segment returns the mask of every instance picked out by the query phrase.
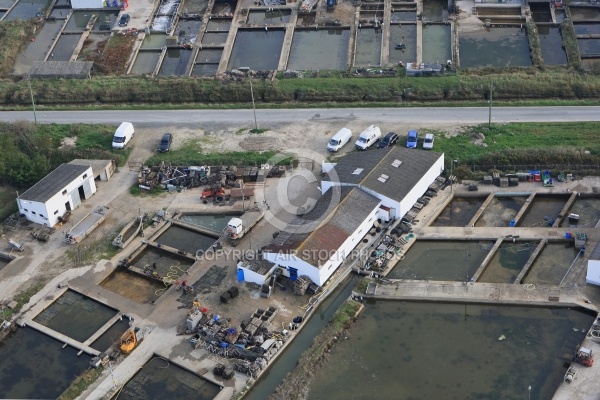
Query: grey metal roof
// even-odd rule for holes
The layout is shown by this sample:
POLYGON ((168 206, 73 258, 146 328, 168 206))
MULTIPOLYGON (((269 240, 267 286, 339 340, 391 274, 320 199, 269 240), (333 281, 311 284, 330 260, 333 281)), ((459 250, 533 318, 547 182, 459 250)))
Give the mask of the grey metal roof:
POLYGON ((277 236, 265 250, 270 252, 297 250, 299 257, 315 263, 331 252, 337 250, 341 245, 379 204, 380 200, 358 188, 348 187, 333 187, 320 198, 317 205, 310 213, 291 222, 286 229, 277 236), (333 196, 336 196, 336 191, 342 196, 339 203, 328 215, 324 215, 333 196), (298 232, 298 227, 307 228, 304 219, 314 224, 313 230, 298 232), (315 209, 319 210, 313 213, 315 209))
POLYGON ((443 153, 434 152, 417 149, 409 149, 398 146, 393 147, 352 153, 345 156, 336 164, 335 169, 339 183, 358 184, 385 196, 398 201, 402 200, 439 158, 443 156, 443 153), (393 164, 397 159, 402 163, 397 168, 393 164), (378 179, 385 174, 388 178, 383 182, 378 179))
POLYGON ((50 173, 20 196, 19 199, 40 202, 45 202, 53 196, 64 189, 72 181, 87 170, 89 166, 70 164, 62 164, 50 173))
POLYGON ((89 78, 94 63, 90 61, 35 61, 30 68, 28 75, 33 78, 78 78, 82 79, 89 78))

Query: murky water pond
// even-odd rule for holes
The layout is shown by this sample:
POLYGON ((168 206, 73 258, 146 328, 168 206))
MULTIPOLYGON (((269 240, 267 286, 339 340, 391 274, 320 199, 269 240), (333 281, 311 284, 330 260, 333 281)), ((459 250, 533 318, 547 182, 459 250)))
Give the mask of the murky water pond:
POLYGON ((27 19, 34 18, 36 14, 41 13, 48 3, 48 0, 20 0, 9 13, 5 16, 4 21, 12 21, 17 19, 21 19, 25 20, 27 19))
POLYGON ((391 14, 391 21, 394 22, 416 22, 417 18, 417 14, 416 10, 393 10, 391 14))
POLYGON ((92 18, 93 12, 89 10, 74 10, 65 28, 65 31, 78 31, 83 32, 83 31, 92 18))
MULTIPOLYGON (((222 232, 227 225, 231 218, 241 215, 239 214, 221 214, 217 215, 213 214, 184 214, 179 217, 180 220, 194 224, 211 230, 217 232, 222 232)), ((217 63, 220 58, 220 53, 216 59, 217 63)), ((206 53, 203 50, 202 53, 206 53)))
POLYGON ((436 61, 442 64, 445 64, 447 60, 452 60, 452 49, 451 44, 452 40, 451 29, 451 25, 431 24, 423 25, 422 38, 423 43, 422 58, 423 62, 432 62, 436 61))
POLYGON ((577 42, 580 54, 583 56, 596 56, 600 54, 600 39, 577 39, 577 42))
POLYGON ((178 43, 183 44, 191 44, 195 43, 201 26, 202 26, 202 21, 198 19, 197 20, 191 19, 185 19, 187 20, 180 19, 175 32, 178 38, 178 43))
POLYGON ((228 36, 228 32, 206 32, 202 38, 202 44, 205 45, 222 45, 226 43, 228 36))
POLYGON ((291 10, 289 9, 275 8, 272 11, 262 10, 251 11, 248 13, 247 24, 258 24, 265 25, 284 24, 290 21, 291 14, 291 10))
POLYGON ((477 221, 475 225, 477 227, 505 227, 510 226, 510 221, 513 220, 527 199, 527 196, 495 196, 493 200, 488 204, 483 213, 477 221))
POLYGON ((463 241, 441 240, 417 240, 409 249, 405 255, 405 258, 394 267, 387 277, 391 279, 405 279, 451 281, 469 281, 493 245, 491 241, 463 241))
POLYGON ((577 24, 573 24, 575 32, 578 35, 595 34, 600 34, 600 24, 583 24, 575 23, 577 24))
POLYGON ((131 74, 136 75, 149 74, 153 73, 156 68, 161 52, 159 51, 139 51, 131 71, 131 74))
POLYGON ((556 285, 560 284, 568 270, 577 256, 579 252, 573 245, 573 242, 549 242, 536 259, 521 283, 530 283, 542 285, 556 285))
POLYGON ((469 223, 486 199, 485 197, 454 197, 432 224, 430 226, 465 226, 469 223))
POLYGON ((228 32, 230 29, 232 23, 232 19, 228 18, 214 18, 210 19, 207 25, 207 31, 223 31, 228 32))
POLYGON ((600 9, 593 7, 579 7, 569 6, 571 17, 573 21, 600 21, 600 9))
POLYGON ((568 216, 569 213, 573 213, 579 215, 579 219, 577 227, 595 227, 600 221, 600 198, 592 197, 587 197, 580 196, 575 202, 564 219, 561 224, 562 227, 570 227, 568 216))
POLYGON ((107 330, 97 339, 89 346, 101 352, 105 352, 112 346, 116 344, 120 343, 120 339, 125 332, 129 329, 129 319, 126 317, 124 317, 120 320, 118 320, 107 330))
POLYGON ((193 52, 189 50, 169 48, 161 66, 158 76, 180 76, 185 75, 188 63, 191 57, 193 52))
POLYGON ((20 53, 15 64, 14 71, 15 74, 27 74, 34 61, 43 61, 47 52, 48 52, 60 30, 64 21, 50 20, 52 21, 47 21, 39 31, 34 42, 29 42, 25 50, 20 53))
POLYGON ((219 63, 214 63, 216 64, 198 64, 194 65, 192 72, 192 76, 206 76, 215 75, 218 69, 219 63))
POLYGON ((566 203, 568 199, 568 196, 550 196, 536 195, 531 204, 525 213, 520 219, 517 225, 521 227, 548 227, 552 225, 566 203))
POLYGON ((196 375, 168 360, 161 357, 154 357, 149 361, 128 381, 115 399, 147 400, 154 399, 158 400, 171 399, 184 399, 211 400, 215 398, 220 391, 218 386, 196 375))
POLYGON ((108 276, 100 285, 106 289, 112 292, 141 304, 146 304, 156 301, 164 292, 169 287, 163 283, 134 273, 124 269, 117 269, 108 276))
POLYGON ((302 30, 296 29, 294 35, 291 47, 287 69, 298 70, 342 70, 346 68, 347 62, 348 48, 350 31, 347 29, 338 29, 302 30))
POLYGON ((145 36, 141 46, 141 49, 160 49, 165 46, 166 46, 166 35, 158 34, 151 34, 145 36))
POLYGON ((37 315, 33 320, 49 328, 81 342, 89 338, 113 317, 116 315, 117 311, 90 298, 73 291, 68 290, 46 309, 37 315))
POLYGON ((254 70, 274 70, 278 67, 285 35, 285 31, 281 29, 271 29, 267 30, 263 29, 240 29, 237 33, 228 65, 228 69, 234 69, 240 67, 248 67, 254 70))
POLYGON ((462 32, 459 36, 460 58, 460 65, 463 67, 481 67, 488 66, 497 67, 520 66, 531 66, 531 60, 528 41, 525 30, 518 28, 504 28, 492 27, 488 32, 484 30, 473 32, 462 32))
POLYGON ((426 303, 391 301, 378 301, 369 304, 347 333, 347 339, 339 341, 333 348, 327 362, 310 388, 308 399, 474 399, 528 399, 528 386, 532 387, 530 399, 550 399, 561 382, 566 371, 561 355, 566 351, 574 352, 575 348, 564 349, 565 343, 577 345, 585 338, 585 332, 594 321, 594 317, 581 311, 562 308, 531 308, 493 305, 426 303))
POLYGON ((447 10, 447 6, 448 2, 437 0, 423 0, 423 11, 422 16, 424 22, 441 22, 447 20, 448 15, 447 10))
POLYGON ((412 24, 403 24, 401 25, 395 24, 390 26, 389 55, 389 62, 395 64, 401 61, 405 64, 408 62, 412 62, 416 61, 416 25, 412 24), (406 46, 402 49, 395 49, 395 44, 403 44, 406 46))
POLYGON ((479 278, 477 282, 500 283, 513 283, 532 254, 535 250, 538 244, 537 242, 524 242, 520 241, 515 243, 510 242, 502 243, 492 258, 479 278))
POLYGON ((77 356, 78 350, 68 346, 64 348, 62 343, 50 337, 31 328, 19 328, 0 344, 0 398, 7 399, 55 399, 68 387, 73 379, 89 367, 90 357, 84 354, 77 356))
POLYGON ((194 231, 175 225, 171 225, 168 229, 155 240, 160 244, 168 246, 194 254, 198 251, 204 251, 214 244, 219 237, 206 235, 200 232, 194 231))
POLYGON ((550 3, 530 3, 530 8, 534 22, 538 23, 539 22, 552 22, 552 17, 550 9, 550 3))
POLYGON ((81 37, 81 34, 62 34, 59 39, 55 46, 52 50, 50 57, 47 59, 50 61, 69 61, 81 37))
POLYGON ((559 27, 538 26, 538 34, 541 46, 542 56, 545 65, 567 65, 567 56, 562 44, 562 36, 559 27))
POLYGON ((382 34, 381 30, 376 30, 373 28, 363 28, 358 30, 356 41, 356 51, 354 65, 359 67, 378 66, 381 62, 381 54, 382 34))

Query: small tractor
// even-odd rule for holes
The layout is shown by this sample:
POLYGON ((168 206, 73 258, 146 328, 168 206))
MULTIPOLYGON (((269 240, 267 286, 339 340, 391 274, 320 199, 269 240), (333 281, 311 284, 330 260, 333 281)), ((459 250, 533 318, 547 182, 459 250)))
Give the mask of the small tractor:
POLYGON ((201 197, 202 200, 212 198, 216 198, 219 196, 224 196, 225 192, 225 190, 219 185, 215 186, 206 186, 202 192, 201 197))
POLYGON ((584 347, 580 347, 577 351, 575 358, 575 362, 587 367, 591 367, 593 365, 594 361, 591 349, 584 347))

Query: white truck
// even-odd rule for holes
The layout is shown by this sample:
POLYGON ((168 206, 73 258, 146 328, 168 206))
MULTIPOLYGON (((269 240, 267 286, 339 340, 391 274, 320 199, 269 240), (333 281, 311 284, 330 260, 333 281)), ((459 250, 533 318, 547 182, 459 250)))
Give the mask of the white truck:
POLYGON ((65 231, 65 243, 74 244, 81 242, 86 237, 98 226, 105 220, 108 212, 108 207, 100 207, 87 215, 73 226, 65 231))
POLYGON ((381 132, 380 128, 374 125, 371 125, 364 130, 359 136, 355 143, 355 147, 360 150, 365 150, 380 140, 381 136, 381 132))

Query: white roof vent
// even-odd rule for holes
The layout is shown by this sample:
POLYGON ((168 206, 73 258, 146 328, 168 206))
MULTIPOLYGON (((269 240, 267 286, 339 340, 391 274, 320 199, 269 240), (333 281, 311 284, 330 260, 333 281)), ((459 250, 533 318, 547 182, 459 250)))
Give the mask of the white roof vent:
POLYGON ((403 162, 397 159, 395 159, 393 163, 391 165, 396 168, 398 168, 402 163, 403 162))
POLYGON ((357 175, 361 174, 364 169, 362 168, 359 168, 355 169, 352 173, 352 174, 357 175))
POLYGON ((383 174, 378 178, 378 182, 379 181, 383 183, 387 183, 386 182, 389 178, 389 176, 384 174, 383 174))

